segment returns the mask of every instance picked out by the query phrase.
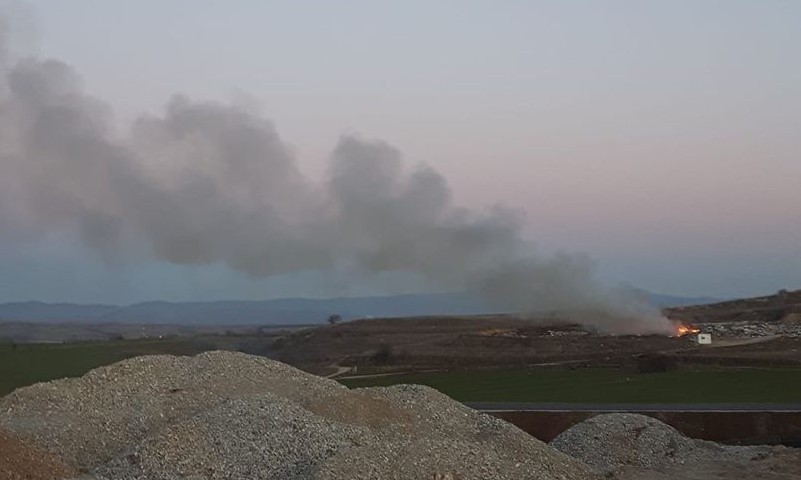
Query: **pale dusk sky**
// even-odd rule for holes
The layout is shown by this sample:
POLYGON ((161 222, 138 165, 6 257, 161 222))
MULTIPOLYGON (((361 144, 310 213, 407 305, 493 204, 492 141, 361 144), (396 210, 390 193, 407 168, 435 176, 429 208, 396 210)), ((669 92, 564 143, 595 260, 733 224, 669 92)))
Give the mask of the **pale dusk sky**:
MULTIPOLYGON (((86 91, 112 105, 120 130, 142 113, 158 113, 172 94, 248 105, 272 121, 308 177, 323 178, 331 150, 343 133, 381 139, 401 150, 409 164, 428 163, 447 178, 457 203, 474 209, 501 203, 524 211, 529 222, 525 232, 545 254, 562 251, 586 253, 596 260, 601 277, 610 283, 624 282, 660 293, 730 297, 801 288, 801 2, 791 0, 566 1, 238 1, 140 0, 136 2, 35 0, 4 3, 14 56, 54 57, 69 64, 82 76, 86 91)), ((326 275, 304 274, 253 280, 219 265, 185 267, 160 263, 110 264, 77 246, 52 237, 31 242, 10 241, 0 233, 0 302, 32 299, 84 302, 118 302, 346 295, 419 291, 421 287, 403 278, 320 280, 326 275)))

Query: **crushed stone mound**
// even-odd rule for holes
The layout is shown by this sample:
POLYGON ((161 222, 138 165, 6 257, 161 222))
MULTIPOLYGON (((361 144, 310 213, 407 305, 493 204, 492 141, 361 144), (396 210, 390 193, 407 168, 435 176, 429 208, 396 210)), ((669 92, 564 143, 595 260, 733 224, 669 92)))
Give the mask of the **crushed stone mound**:
POLYGON ((107 367, 98 368, 77 379, 65 379, 22 388, 0 400, 0 427, 30 440, 63 459, 69 466, 97 479, 143 479, 156 478, 233 479, 536 479, 583 480, 597 478, 583 463, 553 449, 507 423, 472 410, 427 387, 407 386, 350 390, 334 381, 313 376, 269 359, 232 352, 209 352, 193 357, 151 356, 130 359, 107 367))
POLYGON ((747 461, 767 454, 771 448, 762 446, 746 447, 721 445, 714 442, 692 439, 683 435, 674 428, 658 420, 645 415, 625 413, 612 413, 599 415, 577 424, 563 432, 550 443, 552 447, 582 461, 599 472, 604 473, 614 472, 626 467, 639 467, 651 470, 664 470, 674 466, 704 462, 747 461))
POLYGON ((74 476, 78 473, 68 466, 56 456, 11 433, 0 430, 0 480, 50 480, 56 478, 62 478, 74 476))

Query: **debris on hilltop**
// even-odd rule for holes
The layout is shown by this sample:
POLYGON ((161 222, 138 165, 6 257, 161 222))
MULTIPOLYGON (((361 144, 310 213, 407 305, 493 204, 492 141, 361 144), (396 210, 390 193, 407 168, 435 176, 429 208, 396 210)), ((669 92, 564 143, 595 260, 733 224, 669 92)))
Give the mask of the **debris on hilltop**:
MULTIPOLYGON (((779 322, 760 322, 739 321, 735 322, 701 323, 697 325, 702 331, 719 336, 733 338, 755 338, 771 336, 782 336, 790 338, 801 338, 801 321, 792 323, 783 321, 779 322)), ((797 316, 801 319, 801 313, 792 315, 797 316)))
POLYGON ((0 428, 57 455, 65 464, 95 479, 194 478, 225 479, 427 479, 436 478, 481 479, 583 480, 597 478, 585 464, 553 449, 502 420, 474 411, 427 387, 407 386, 350 390, 334 381, 317 377, 265 358, 230 352, 211 352, 192 357, 152 356, 135 358, 93 370, 80 378, 59 380, 21 388, 0 400, 0 428))

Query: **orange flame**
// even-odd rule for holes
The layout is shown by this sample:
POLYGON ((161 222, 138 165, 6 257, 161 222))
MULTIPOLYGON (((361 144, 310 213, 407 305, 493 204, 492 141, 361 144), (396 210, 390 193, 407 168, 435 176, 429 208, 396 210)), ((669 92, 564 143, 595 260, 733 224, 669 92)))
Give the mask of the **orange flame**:
POLYGON ((680 324, 676 326, 676 336, 679 337, 690 334, 696 334, 700 332, 700 329, 693 326, 680 324))

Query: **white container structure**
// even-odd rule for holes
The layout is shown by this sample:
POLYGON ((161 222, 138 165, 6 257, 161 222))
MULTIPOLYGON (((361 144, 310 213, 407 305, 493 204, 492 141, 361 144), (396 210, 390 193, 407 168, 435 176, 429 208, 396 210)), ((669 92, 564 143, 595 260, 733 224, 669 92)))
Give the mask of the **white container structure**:
POLYGON ((697 336, 697 343, 701 345, 707 345, 712 344, 712 335, 709 333, 699 333, 697 336))

